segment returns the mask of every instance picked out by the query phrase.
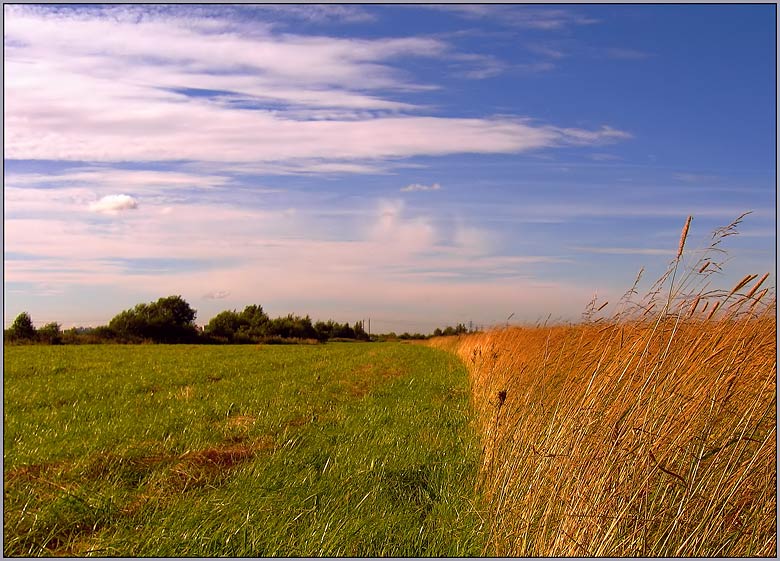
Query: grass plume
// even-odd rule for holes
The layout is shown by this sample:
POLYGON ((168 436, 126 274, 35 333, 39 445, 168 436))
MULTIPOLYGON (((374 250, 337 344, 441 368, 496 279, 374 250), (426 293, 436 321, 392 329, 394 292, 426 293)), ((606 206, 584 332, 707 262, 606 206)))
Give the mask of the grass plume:
MULTIPOLYGON (((721 239, 732 234, 743 217, 716 232, 700 260, 683 270, 678 284, 674 281, 682 252, 678 253, 666 274, 640 299, 635 285, 627 292, 613 317, 593 318, 594 302, 581 324, 528 328, 512 327, 431 343, 455 351, 469 367, 473 401, 482 437, 481 489, 490 505, 488 551, 498 556, 775 556, 777 551, 776 525, 776 299, 773 287, 757 292, 769 275, 764 275, 745 295, 739 292, 758 276, 749 274, 730 291, 710 288, 711 275, 721 269, 721 239)), ((679 243, 682 251, 690 223, 689 216, 679 243)))

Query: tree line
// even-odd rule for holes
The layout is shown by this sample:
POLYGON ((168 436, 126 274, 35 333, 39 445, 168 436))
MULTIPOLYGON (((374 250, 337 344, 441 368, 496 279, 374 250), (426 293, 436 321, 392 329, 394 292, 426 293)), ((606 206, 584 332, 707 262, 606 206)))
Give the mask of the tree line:
POLYGON ((4 330, 4 342, 10 343, 75 344, 114 343, 152 343, 229 344, 280 343, 302 341, 320 342, 333 341, 375 341, 425 339, 431 336, 458 335, 468 331, 463 324, 443 329, 437 328, 432 335, 404 333, 400 335, 393 333, 370 335, 366 332, 363 320, 352 325, 331 320, 312 322, 309 316, 288 315, 270 319, 260 305, 248 305, 242 311, 226 310, 216 315, 202 329, 195 324, 196 311, 179 295, 161 298, 154 302, 139 304, 118 314, 106 325, 95 327, 76 327, 64 330, 55 321, 36 329, 27 311, 18 315, 8 330, 4 330))

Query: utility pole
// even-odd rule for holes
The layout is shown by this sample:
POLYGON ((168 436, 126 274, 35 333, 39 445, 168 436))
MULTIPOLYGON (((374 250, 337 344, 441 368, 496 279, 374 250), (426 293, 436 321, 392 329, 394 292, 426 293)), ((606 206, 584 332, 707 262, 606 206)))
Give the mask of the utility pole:
POLYGON ((370 340, 371 332, 371 321, 369 316, 368 321, 368 334, 370 340))

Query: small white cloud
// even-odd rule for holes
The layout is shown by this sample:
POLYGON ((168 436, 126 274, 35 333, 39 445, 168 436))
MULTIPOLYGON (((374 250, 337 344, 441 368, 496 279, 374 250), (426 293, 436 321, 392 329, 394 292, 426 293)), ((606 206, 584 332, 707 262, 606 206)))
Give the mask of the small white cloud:
POLYGON ((434 191, 442 189, 439 183, 434 183, 431 185, 418 184, 414 183, 415 184, 410 184, 400 189, 401 192, 429 191, 434 191))
POLYGON ((105 196, 99 200, 90 204, 89 209, 94 212, 98 212, 111 214, 115 214, 121 211, 138 209, 138 201, 131 196, 124 194, 123 194, 105 196))
POLYGON ((230 291, 214 291, 208 293, 204 295, 203 296, 204 299, 223 299, 230 295, 230 291))

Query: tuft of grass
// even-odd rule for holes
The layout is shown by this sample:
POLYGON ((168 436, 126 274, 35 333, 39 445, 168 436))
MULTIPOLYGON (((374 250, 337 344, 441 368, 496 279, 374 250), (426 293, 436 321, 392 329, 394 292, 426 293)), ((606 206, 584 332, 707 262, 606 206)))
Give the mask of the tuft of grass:
POLYGON ((479 467, 479 444, 470 424, 468 374, 455 356, 421 346, 367 343, 308 346, 111 346, 13 347, 5 352, 4 554, 11 556, 310 556, 468 556, 484 549, 480 504, 474 488, 479 467))
POLYGON ((697 262, 678 272, 690 217, 681 236, 679 252, 666 274, 638 301, 635 282, 612 317, 596 317, 595 303, 580 325, 503 329, 430 343, 455 351, 470 370, 473 401, 482 437, 481 489, 489 503, 489 547, 501 556, 622 556, 705 557, 776 556, 777 415, 776 406, 776 301, 773 288, 758 291, 768 274, 748 288, 757 275, 748 275, 731 290, 711 290, 711 275, 721 269, 719 243, 734 232, 741 218, 713 234, 712 243, 697 262))

